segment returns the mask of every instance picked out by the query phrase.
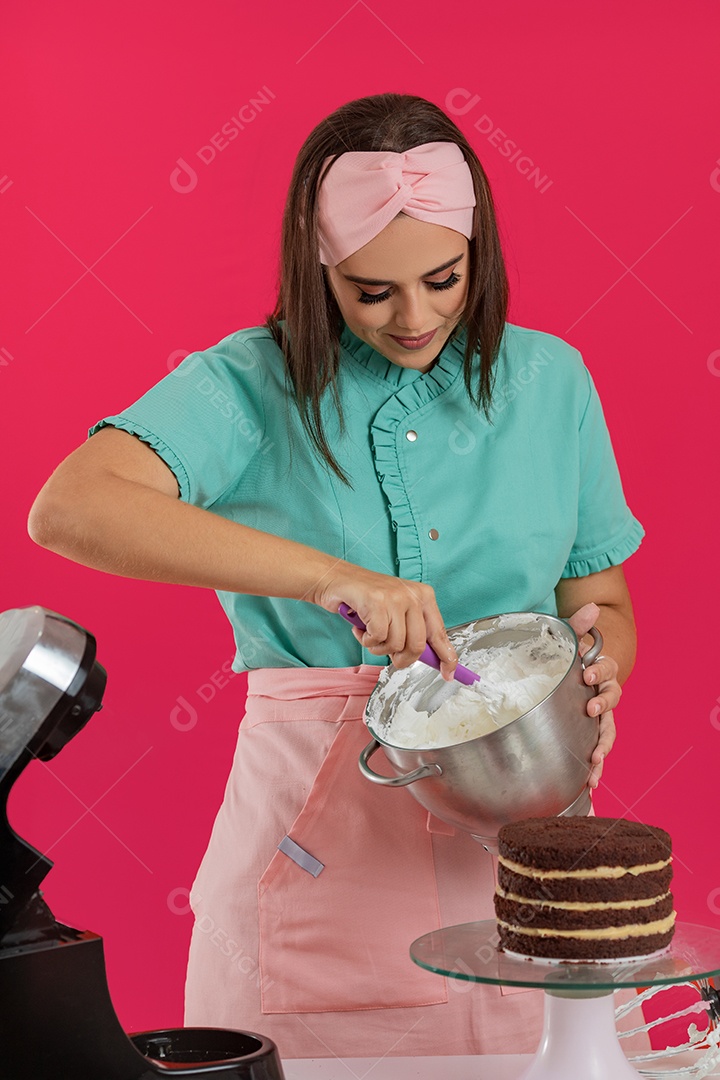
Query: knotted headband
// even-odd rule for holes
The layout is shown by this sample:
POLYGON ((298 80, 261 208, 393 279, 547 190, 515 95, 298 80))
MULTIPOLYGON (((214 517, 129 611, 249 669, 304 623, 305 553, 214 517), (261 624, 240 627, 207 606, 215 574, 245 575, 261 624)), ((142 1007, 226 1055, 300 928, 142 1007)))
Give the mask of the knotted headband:
MULTIPOLYGON (((345 152, 335 160, 321 184, 318 195, 318 229, 321 264, 335 266, 374 238, 401 211, 411 217, 453 229, 470 238, 472 234, 473 212, 476 200, 471 172, 460 147, 455 143, 438 141, 423 144, 401 153, 387 151, 371 152, 345 152)), ((334 159, 325 157, 322 168, 334 159)))

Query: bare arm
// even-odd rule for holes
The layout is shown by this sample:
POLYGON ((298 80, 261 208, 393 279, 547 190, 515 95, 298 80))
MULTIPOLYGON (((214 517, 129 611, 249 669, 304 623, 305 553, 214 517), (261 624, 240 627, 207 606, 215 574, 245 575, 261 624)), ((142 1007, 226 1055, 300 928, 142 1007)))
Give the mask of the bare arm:
POLYGON ((632 604, 622 565, 617 565, 585 577, 561 579, 555 589, 559 617, 567 618, 587 603, 596 603, 600 612, 595 622, 604 639, 603 653, 613 657, 618 663, 617 681, 622 685, 630 675, 635 662, 637 644, 636 629, 632 604))
POLYGON ((598 692, 587 704, 588 714, 599 716, 599 739, 592 756, 592 767, 589 783, 591 787, 597 787, 602 772, 604 759, 614 744, 616 733, 613 710, 618 705, 622 692, 621 683, 627 679, 634 666, 637 640, 632 603, 621 564, 584 577, 561 579, 555 589, 559 616, 573 621, 576 629, 585 630, 594 623, 603 635, 602 658, 584 669, 583 677, 586 683, 596 685, 598 692))
POLYGON ((180 500, 177 482, 171 470, 151 448, 127 432, 109 427, 100 430, 65 459, 41 489, 29 513, 28 535, 41 546, 84 565, 121 576, 250 594, 306 600, 335 613, 342 600, 358 611, 369 630, 364 642, 376 655, 390 655, 397 666, 406 666, 418 657, 427 639, 446 661, 442 673, 450 679, 458 658, 447 637, 431 586, 372 572, 306 545, 245 526, 180 500))
POLYGON ((38 494, 29 515, 28 532, 36 543, 84 565, 122 576, 247 593, 308 599, 320 580, 337 559, 311 548, 234 522, 180 500, 177 482, 171 470, 153 450, 129 433, 110 427, 101 430, 64 460, 38 494))

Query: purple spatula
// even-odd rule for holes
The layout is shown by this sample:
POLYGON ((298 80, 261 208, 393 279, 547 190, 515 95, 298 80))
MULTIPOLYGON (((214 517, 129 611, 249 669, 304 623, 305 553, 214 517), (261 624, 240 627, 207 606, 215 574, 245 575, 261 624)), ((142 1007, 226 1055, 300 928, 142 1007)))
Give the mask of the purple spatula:
MULTIPOLYGON (((454 679, 465 685, 470 685, 481 680, 481 676, 460 664, 455 667, 454 679)), ((338 613, 349 622, 361 630, 366 630, 366 626, 355 612, 346 603, 340 603, 338 613)), ((440 659, 430 645, 426 644, 425 648, 418 660, 440 671, 440 659)))

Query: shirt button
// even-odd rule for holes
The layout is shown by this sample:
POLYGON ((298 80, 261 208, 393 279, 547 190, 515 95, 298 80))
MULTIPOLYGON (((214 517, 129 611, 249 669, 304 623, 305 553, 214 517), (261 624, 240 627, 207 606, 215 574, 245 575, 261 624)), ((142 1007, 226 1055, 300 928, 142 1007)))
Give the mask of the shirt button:
POLYGON ((437 540, 440 534, 437 529, 433 528, 429 530, 428 535, 431 540, 437 540))
POLYGON ((411 442, 416 441, 418 437, 417 432, 413 430, 406 431, 406 439, 411 442))

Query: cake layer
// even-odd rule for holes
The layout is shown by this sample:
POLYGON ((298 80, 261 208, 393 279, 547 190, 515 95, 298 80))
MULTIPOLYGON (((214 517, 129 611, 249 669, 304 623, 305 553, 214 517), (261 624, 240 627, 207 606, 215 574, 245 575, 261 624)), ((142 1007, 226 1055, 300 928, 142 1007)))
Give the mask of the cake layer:
POLYGON ((497 892, 494 899, 497 919, 515 928, 549 928, 555 930, 585 930, 643 924, 650 924, 667 918, 673 913, 673 897, 668 893, 651 903, 646 900, 625 901, 613 905, 601 902, 596 904, 580 904, 576 907, 552 905, 545 902, 528 903, 497 892))
POLYGON ((667 862, 671 855, 671 839, 668 833, 657 827, 621 819, 594 817, 562 817, 529 819, 504 825, 499 832, 499 855, 504 859, 531 869, 574 871, 604 867, 650 867, 667 862))
POLYGON ((498 880, 494 901, 501 948, 517 954, 557 960, 596 961, 646 956, 666 948, 672 940, 676 915, 669 887, 673 874, 670 836, 664 830, 638 822, 608 818, 534 818, 503 826, 499 833, 498 880))
POLYGON ((540 878, 532 876, 532 871, 522 868, 527 871, 522 874, 515 872, 499 861, 498 866, 498 884, 507 893, 516 894, 528 899, 588 902, 617 901, 658 897, 669 891, 673 874, 672 865, 667 865, 658 870, 636 874, 625 873, 613 878, 594 877, 586 878, 571 876, 540 878))
POLYGON ((501 947, 514 952, 553 959, 584 960, 588 961, 617 958, 641 956, 663 949, 671 942, 675 926, 666 931, 640 937, 632 936, 621 939, 585 939, 577 937, 566 937, 552 936, 531 938, 526 935, 509 930, 498 924, 501 947))

